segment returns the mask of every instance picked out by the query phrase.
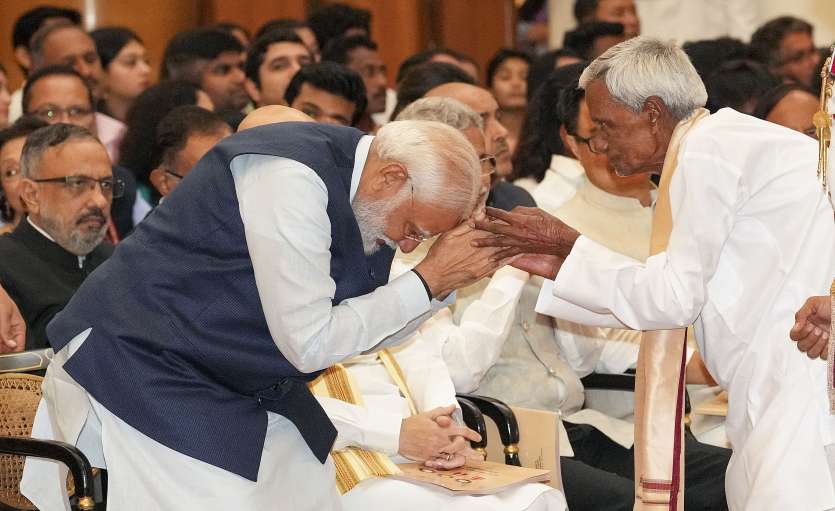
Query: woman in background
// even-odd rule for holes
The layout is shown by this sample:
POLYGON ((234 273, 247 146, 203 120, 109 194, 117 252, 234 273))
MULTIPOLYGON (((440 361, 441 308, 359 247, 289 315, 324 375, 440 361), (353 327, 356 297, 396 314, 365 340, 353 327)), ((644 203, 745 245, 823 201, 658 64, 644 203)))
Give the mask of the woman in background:
POLYGON ((486 84, 495 98, 499 106, 500 122, 509 130, 508 141, 511 153, 515 150, 524 121, 527 104, 527 80, 531 59, 527 54, 516 50, 506 49, 500 49, 488 63, 486 80, 486 84))
POLYGON ((8 87, 8 81, 5 68, 0 63, 0 129, 7 127, 9 123, 9 111, 11 99, 8 87))
POLYGON ((104 72, 104 94, 99 110, 120 121, 126 122, 128 111, 138 96, 150 86, 151 72, 146 50, 142 41, 132 30, 121 27, 105 27, 94 30, 91 35, 95 42, 104 72))

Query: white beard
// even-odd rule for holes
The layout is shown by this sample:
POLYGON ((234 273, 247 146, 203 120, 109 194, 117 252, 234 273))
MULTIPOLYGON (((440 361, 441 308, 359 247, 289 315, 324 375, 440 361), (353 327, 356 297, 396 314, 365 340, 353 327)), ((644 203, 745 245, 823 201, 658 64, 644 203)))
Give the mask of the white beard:
POLYGON ((397 250, 397 243, 385 235, 386 223, 391 212, 400 205, 405 198, 406 193, 405 187, 393 198, 386 200, 373 201, 356 198, 351 205, 359 228, 363 243, 363 248, 366 255, 373 255, 381 246, 380 241, 394 250, 397 250))

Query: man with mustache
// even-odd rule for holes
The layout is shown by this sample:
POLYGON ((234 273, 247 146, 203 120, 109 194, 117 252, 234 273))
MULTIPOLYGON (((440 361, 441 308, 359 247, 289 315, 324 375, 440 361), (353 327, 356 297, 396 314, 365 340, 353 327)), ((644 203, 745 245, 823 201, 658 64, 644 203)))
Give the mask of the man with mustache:
POLYGON ((501 123, 498 103, 489 91, 478 86, 460 82, 453 82, 440 85, 428 91, 424 97, 447 97, 458 100, 478 113, 484 121, 484 134, 488 152, 496 157, 496 170, 493 176, 490 193, 487 199, 487 206, 511 211, 516 206, 533 207, 537 204, 527 191, 515 185, 504 180, 512 171, 511 154, 507 138, 509 132, 501 123))
POLYGON ((120 195, 124 188, 120 181, 114 181, 109 159, 103 145, 87 129, 67 124, 58 124, 38 129, 28 137, 21 160, 21 198, 29 214, 13 232, 0 238, 0 284, 17 304, 27 325, 26 349, 48 348, 45 331, 47 323, 64 307, 87 276, 110 256, 113 247, 104 241, 113 197, 120 195))

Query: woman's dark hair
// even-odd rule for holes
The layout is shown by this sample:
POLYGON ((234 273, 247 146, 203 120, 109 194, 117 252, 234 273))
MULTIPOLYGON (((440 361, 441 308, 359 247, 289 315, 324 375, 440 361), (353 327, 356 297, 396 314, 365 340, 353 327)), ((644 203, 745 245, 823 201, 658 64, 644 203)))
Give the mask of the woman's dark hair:
MULTIPOLYGON (((513 163, 513 174, 510 180, 526 177, 530 177, 541 183, 550 164, 552 154, 566 155, 566 149, 560 137, 561 117, 571 117, 570 113, 559 111, 559 107, 563 102, 560 97, 566 94, 577 94, 576 90, 580 75, 587 65, 586 61, 564 66, 552 72, 539 89, 528 104, 525 121, 522 127, 518 144, 512 159, 513 163)), ((573 116, 576 124, 576 115, 573 116)))
POLYGON ((176 107, 184 105, 196 105, 199 87, 187 81, 164 81, 150 87, 138 96, 129 110, 126 117, 127 130, 121 144, 119 164, 129 169, 135 176, 139 183, 149 184, 148 178, 150 171, 157 167, 160 152, 156 142, 157 127, 162 118, 176 107))
POLYGON ((527 91, 528 101, 530 102, 537 90, 553 72, 556 68, 556 64, 560 58, 571 57, 583 60, 574 50, 564 48, 550 51, 545 53, 538 57, 533 61, 529 70, 527 84, 527 91))
POLYGON ((507 48, 502 48, 497 51, 488 63, 486 73, 486 85, 488 88, 492 86, 495 75, 502 64, 506 61, 512 59, 519 59, 525 61, 530 67, 533 59, 525 52, 507 48))
POLYGON ((397 115, 411 103, 421 98, 432 89, 447 83, 464 83, 475 85, 475 80, 458 66, 443 62, 428 62, 412 67, 398 84, 397 97, 398 101, 392 113, 391 119, 396 119, 397 115))
POLYGON ((102 68, 106 69, 124 47, 131 41, 136 41, 142 44, 142 40, 136 33, 129 29, 124 27, 101 27, 89 33, 95 43, 97 52, 101 61, 102 68))
POLYGON ((756 107, 762 95, 767 91, 779 84, 778 80, 769 72, 765 65, 753 60, 731 60, 721 64, 710 74, 704 82, 708 95, 707 108, 713 113, 724 107, 730 107, 740 112, 753 111, 756 107))
POLYGON ((752 115, 761 119, 766 119, 771 112, 783 98, 793 91, 801 91, 813 95, 813 93, 806 87, 797 83, 781 83, 762 94, 752 115))

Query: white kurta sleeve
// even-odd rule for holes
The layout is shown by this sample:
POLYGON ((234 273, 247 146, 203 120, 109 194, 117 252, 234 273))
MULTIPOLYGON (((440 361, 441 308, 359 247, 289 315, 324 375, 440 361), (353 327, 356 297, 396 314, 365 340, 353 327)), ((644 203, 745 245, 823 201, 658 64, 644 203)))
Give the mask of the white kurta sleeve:
MULTIPOLYGON (((677 328, 692 324, 706 301, 706 286, 715 271, 723 247, 733 225, 740 186, 740 171, 713 155, 683 151, 679 157, 679 166, 670 187, 673 227, 666 251, 652 256, 642 263, 613 251, 583 236, 579 238, 561 268, 553 286, 553 295, 558 299, 587 310, 600 319, 609 316, 631 329, 646 330, 677 328)), ((616 325, 590 322, 588 318, 564 317, 579 323, 606 326, 616 325)))
POLYGON ((397 454, 399 449, 399 437, 402 420, 401 415, 354 405, 334 398, 316 396, 319 402, 336 428, 338 433, 333 449, 337 450, 350 446, 379 451, 392 456, 397 454))
POLYGON ((328 196, 324 183, 312 169, 294 160, 262 155, 243 155, 234 159, 231 165, 248 247, 254 270, 256 283, 267 324, 274 341, 284 356, 299 370, 309 372, 326 368, 335 363, 369 350, 386 342, 393 343, 405 338, 431 313, 430 302, 417 274, 408 272, 366 295, 348 299, 337 305, 332 304, 336 285, 330 274, 330 222, 326 211, 328 196))
POLYGON ((522 290, 529 277, 527 273, 508 266, 497 271, 479 298, 467 306, 457 326, 453 323, 451 311, 441 311, 435 318, 438 323, 444 324, 422 334, 435 337, 435 342, 440 345, 442 355, 453 381, 457 392, 471 392, 476 389, 486 373, 498 360, 503 346, 510 332, 522 290))

